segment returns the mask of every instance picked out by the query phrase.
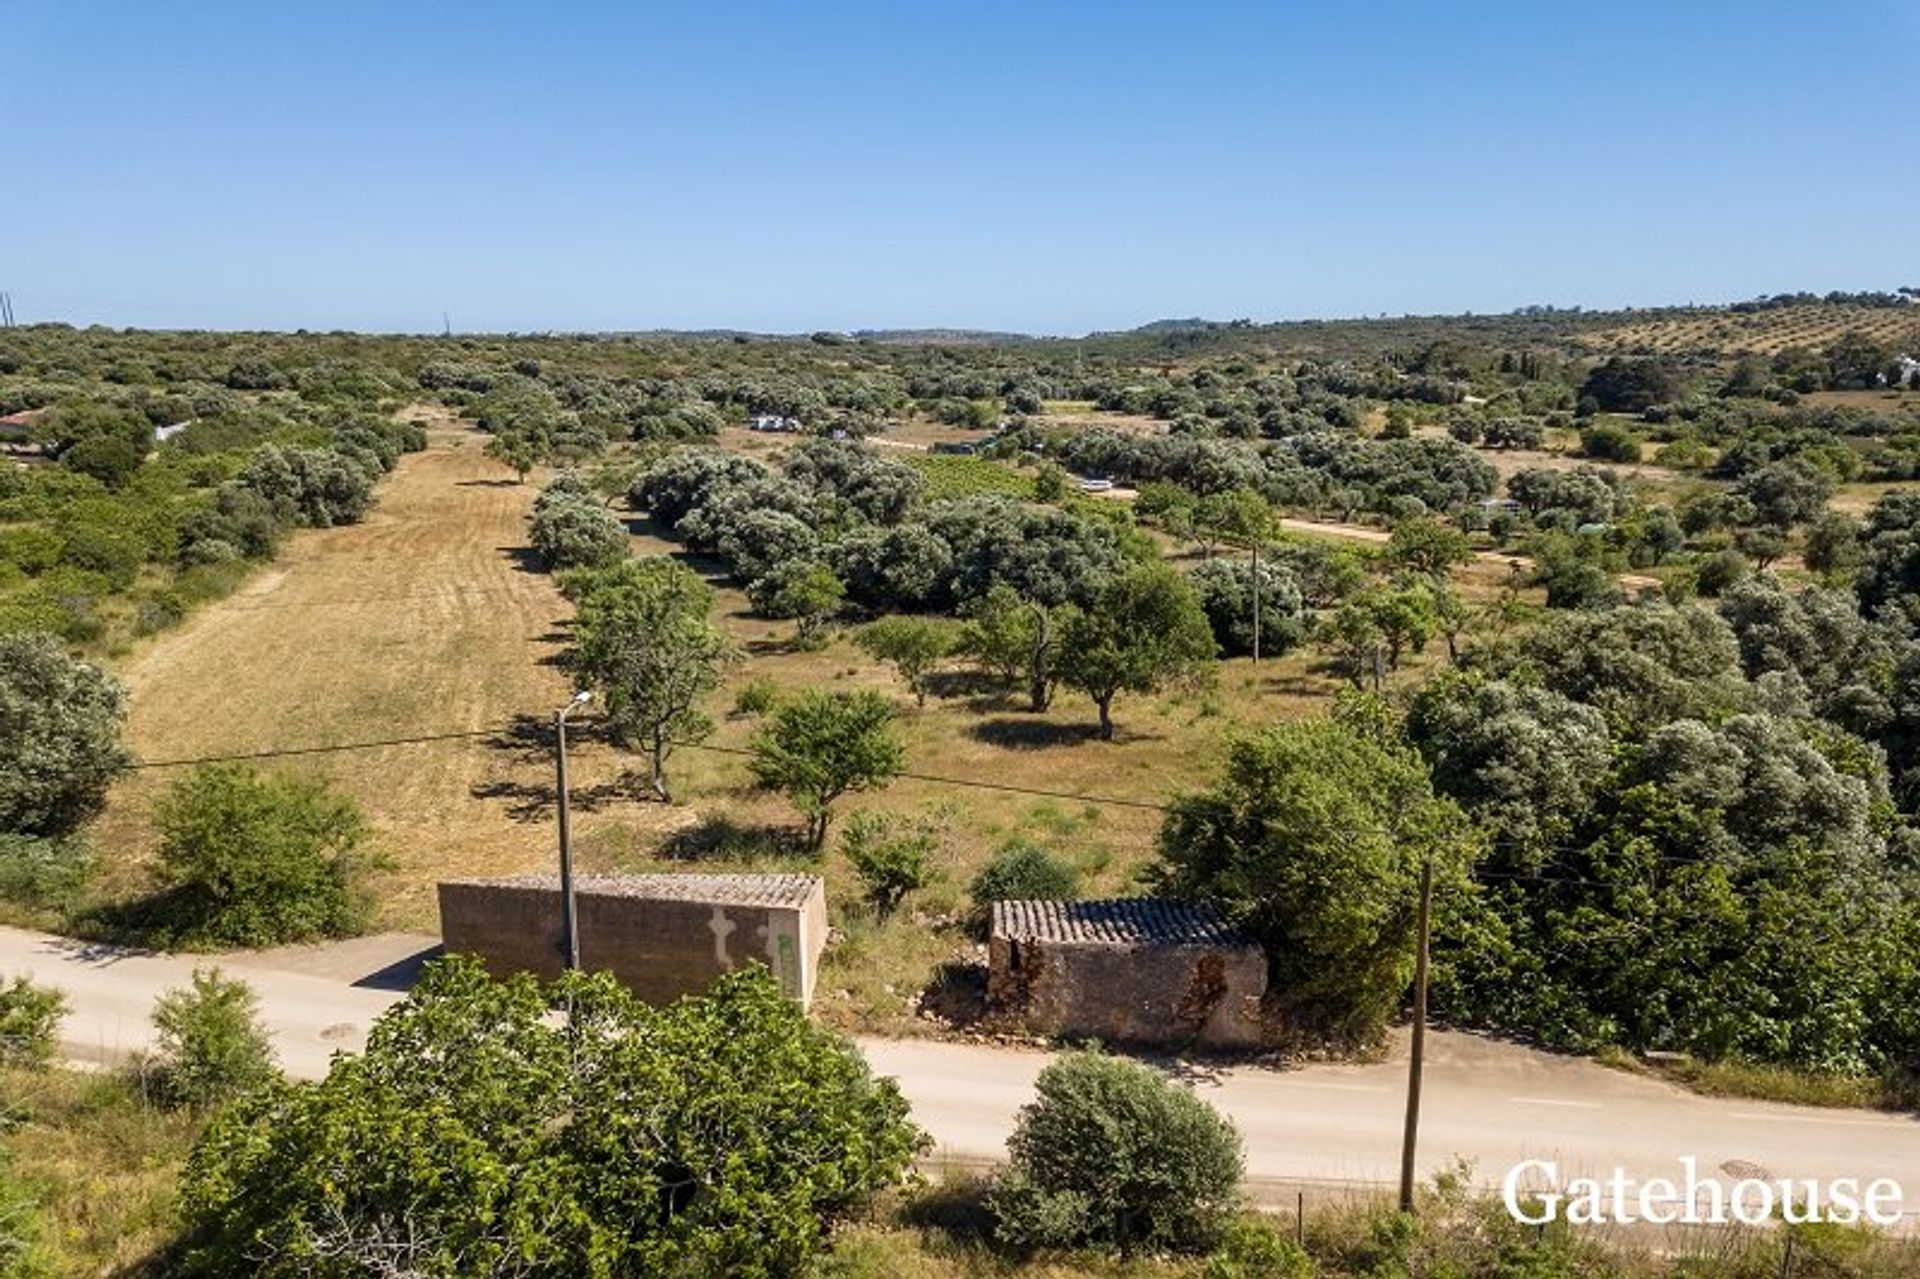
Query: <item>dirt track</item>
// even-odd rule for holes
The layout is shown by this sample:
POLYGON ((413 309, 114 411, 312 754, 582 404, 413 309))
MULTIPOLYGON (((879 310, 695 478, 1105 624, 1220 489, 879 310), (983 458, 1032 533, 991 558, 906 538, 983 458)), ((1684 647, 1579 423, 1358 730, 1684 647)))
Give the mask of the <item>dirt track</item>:
MULTIPOLYGON (((525 515, 538 485, 516 484, 483 455, 476 432, 443 423, 432 431, 429 450, 403 458, 364 524, 294 535, 278 560, 236 592, 130 656, 119 668, 131 691, 130 738, 143 760, 159 760, 481 730, 565 699, 565 676, 541 660, 557 651, 557 625, 572 612, 548 577, 519 567, 525 515)), ((516 795, 549 784, 543 755, 466 740, 278 760, 272 766, 308 769, 342 784, 366 806, 396 867, 475 872, 544 864, 549 827, 510 816, 516 795)), ((146 841, 144 813, 171 768, 139 773, 118 791, 101 833, 112 874, 125 875, 146 841)), ((432 904, 420 875, 402 875, 403 887, 381 903, 384 917, 422 924, 432 922, 432 904)))

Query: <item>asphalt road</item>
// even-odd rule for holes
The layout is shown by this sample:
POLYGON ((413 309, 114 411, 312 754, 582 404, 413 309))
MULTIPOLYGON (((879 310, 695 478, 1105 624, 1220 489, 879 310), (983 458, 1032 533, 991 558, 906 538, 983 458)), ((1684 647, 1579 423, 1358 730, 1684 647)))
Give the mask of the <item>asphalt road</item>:
MULTIPOLYGON (((1618 1166, 1632 1179, 1675 1175, 1680 1156, 1694 1156, 1703 1175, 1724 1169, 1727 1176, 1892 1178, 1907 1188, 1909 1217, 1920 1222, 1920 1122, 1905 1117, 1695 1096, 1655 1080, 1465 1034, 1431 1033, 1420 1143, 1420 1165, 1430 1171, 1463 1157, 1474 1162, 1476 1179, 1492 1185, 1521 1159, 1556 1159, 1563 1177, 1610 1174, 1618 1166)), ((1246 1139, 1249 1184, 1276 1199, 1281 1187, 1379 1185, 1396 1177, 1405 1087, 1404 1044, 1379 1063, 1315 1065, 1293 1070, 1160 1063, 1232 1118, 1246 1139)), ((334 1051, 358 1051, 371 1022, 398 998, 428 938, 388 935, 329 947, 299 948, 220 958, 219 964, 257 989, 282 1066, 297 1077, 321 1075, 334 1051)), ((997 1160, 1048 1053, 947 1040, 862 1040, 859 1044, 877 1071, 897 1078, 942 1158, 968 1164, 997 1160)), ((62 1033, 70 1057, 109 1061, 150 1044, 148 1014, 157 995, 187 982, 198 960, 106 948, 0 927, 0 979, 24 972, 67 993, 73 1006, 62 1033)))

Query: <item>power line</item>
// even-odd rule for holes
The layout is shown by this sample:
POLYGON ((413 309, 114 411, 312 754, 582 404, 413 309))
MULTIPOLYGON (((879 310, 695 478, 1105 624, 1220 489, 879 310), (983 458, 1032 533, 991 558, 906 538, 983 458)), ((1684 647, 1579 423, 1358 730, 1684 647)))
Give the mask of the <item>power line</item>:
POLYGON ((501 728, 486 729, 303 747, 287 747, 255 751, 149 761, 137 761, 131 766, 138 770, 197 766, 205 764, 259 760, 346 752, 498 736, 501 728))

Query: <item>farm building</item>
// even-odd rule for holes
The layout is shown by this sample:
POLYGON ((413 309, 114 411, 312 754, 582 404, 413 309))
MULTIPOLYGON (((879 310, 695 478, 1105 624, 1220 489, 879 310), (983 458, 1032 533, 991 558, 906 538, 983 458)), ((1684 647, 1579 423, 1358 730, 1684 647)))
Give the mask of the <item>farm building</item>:
POLYGON ((1227 925, 1218 912, 1204 905, 1141 898, 1069 901, 1002 901, 994 904, 989 944, 988 1006, 995 1015, 1043 1034, 1116 1043, 1193 1045, 1219 1049, 1250 1049, 1264 1042, 1260 1008, 1266 988, 1266 958, 1259 944, 1227 925))
MULTIPOLYGON (((586 971, 608 971, 642 998, 657 1005, 705 989, 717 976, 755 961, 769 967, 785 993, 804 1004, 810 1001, 827 930, 823 881, 816 876, 793 874, 643 874, 582 877, 575 882, 581 965, 586 971)), ((438 886, 442 933, 447 951, 476 954, 495 975, 524 971, 551 978, 562 970, 562 910, 557 876, 519 876, 442 882, 438 886)))

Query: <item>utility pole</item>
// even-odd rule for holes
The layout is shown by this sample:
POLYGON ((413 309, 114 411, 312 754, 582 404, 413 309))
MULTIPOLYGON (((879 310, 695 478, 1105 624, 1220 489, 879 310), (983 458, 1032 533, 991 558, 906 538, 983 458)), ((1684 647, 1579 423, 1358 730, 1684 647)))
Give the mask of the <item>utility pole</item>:
POLYGON ((1415 989, 1407 1099, 1401 1168, 1399 1203, 1400 1212, 1411 1214, 1415 1209, 1415 1160, 1421 1093, 1427 1006, 1432 886, 1432 863, 1430 855, 1422 864, 1418 913, 1418 946, 1416 960, 1415 989))
POLYGON ((0 292, 0 326, 9 328, 14 327, 14 315, 9 292, 0 292))
POLYGON ((556 745, 557 799, 560 880, 563 918, 562 951, 565 968, 569 971, 580 970, 580 954, 575 891, 570 843, 566 724, 568 714, 591 699, 591 693, 583 691, 576 694, 570 703, 555 713, 556 745))

